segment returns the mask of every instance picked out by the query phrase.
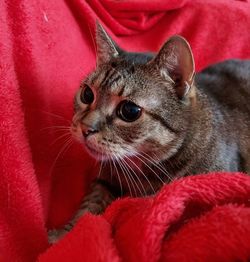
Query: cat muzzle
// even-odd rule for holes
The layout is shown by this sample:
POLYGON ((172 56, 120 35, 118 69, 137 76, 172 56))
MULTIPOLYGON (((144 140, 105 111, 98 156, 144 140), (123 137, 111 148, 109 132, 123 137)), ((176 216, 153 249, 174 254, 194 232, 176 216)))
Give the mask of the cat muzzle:
POLYGON ((98 132, 98 130, 93 128, 87 127, 86 128, 82 128, 82 133, 85 138, 87 138, 89 136, 94 134, 98 132))

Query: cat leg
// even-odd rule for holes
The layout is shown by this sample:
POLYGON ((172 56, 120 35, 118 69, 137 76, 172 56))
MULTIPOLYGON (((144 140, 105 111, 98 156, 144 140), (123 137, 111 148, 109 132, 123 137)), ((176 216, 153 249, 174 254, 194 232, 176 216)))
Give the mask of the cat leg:
POLYGON ((106 208, 115 198, 111 192, 109 191, 107 187, 97 181, 92 185, 92 189, 91 191, 83 200, 79 209, 71 221, 61 229, 57 230, 50 230, 48 233, 48 237, 49 243, 55 243, 71 230, 78 221, 85 213, 89 212, 93 214, 100 214, 104 212, 106 208))
POLYGON ((90 193, 84 198, 80 209, 76 215, 75 218, 77 221, 81 216, 82 210, 85 214, 85 212, 89 212, 93 214, 100 214, 104 212, 106 208, 115 198, 108 188, 98 181, 92 185, 92 189, 90 193))

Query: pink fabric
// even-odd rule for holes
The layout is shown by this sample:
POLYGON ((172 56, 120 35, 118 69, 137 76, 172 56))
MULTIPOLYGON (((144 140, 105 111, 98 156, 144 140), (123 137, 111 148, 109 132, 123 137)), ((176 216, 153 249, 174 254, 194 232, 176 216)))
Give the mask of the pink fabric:
MULTIPOLYGON (((232 57, 250 58, 249 42, 250 14, 250 5, 248 1, 206 1, 201 0, 163 1, 132 0, 119 3, 115 0, 91 1, 74 0, 58 1, 3 0, 0 5, 0 160, 1 177, 0 182, 0 260, 9 261, 32 261, 48 248, 46 228, 60 227, 69 219, 76 210, 92 179, 97 173, 98 167, 76 142, 67 150, 58 155, 67 137, 58 138, 64 133, 52 126, 68 126, 72 115, 72 100, 82 78, 93 69, 95 64, 94 31, 95 19, 99 20, 118 44, 127 50, 140 51, 156 51, 168 37, 174 34, 180 34, 187 38, 191 45, 195 56, 197 71, 211 63, 232 57)), ((109 257, 117 257, 116 243, 110 235, 114 219, 124 219, 123 223, 119 223, 119 228, 126 224, 127 233, 134 230, 126 219, 136 209, 139 204, 147 206, 152 201, 158 200, 163 193, 154 200, 122 200, 121 204, 114 204, 111 208, 110 214, 103 217, 85 216, 68 237, 74 239, 76 246, 81 243, 94 243, 90 232, 99 237, 93 253, 101 254, 101 250, 106 250, 107 245, 111 247, 109 257), (129 203, 126 209, 122 208, 127 202, 129 203)), ((242 200, 242 206, 229 205, 230 201, 226 207, 228 213, 232 212, 232 216, 224 214, 231 222, 235 219, 234 213, 243 213, 238 227, 245 225, 248 210, 242 200)), ((66 238, 50 249, 41 259, 45 260, 59 253, 57 248, 61 247, 61 253, 67 250, 66 238)), ((149 219, 146 212, 143 217, 135 216, 137 226, 144 225, 149 219)), ((128 250, 119 248, 119 256, 125 256, 129 258, 132 251, 131 246, 125 245, 128 250)), ((176 245, 172 244, 165 246, 163 243, 161 256, 167 255, 176 245)), ((220 208, 214 206, 213 213, 203 219, 216 220, 214 216, 222 212, 220 208)), ((189 224, 190 230, 197 224, 197 234, 201 222, 198 218, 189 224)), ((216 179, 220 180, 220 173, 211 185, 212 191, 217 188, 216 179)), ((79 256, 83 259, 87 251, 83 245, 79 256)), ((228 175, 228 184, 234 183, 235 178, 228 175)), ((248 184, 248 178, 244 176, 242 186, 248 184)), ((231 191, 231 196, 237 196, 238 190, 231 191)), ((180 241, 184 239, 176 240, 179 233, 171 241, 180 241)), ((183 231, 189 238, 190 231, 183 231)), ((179 254, 186 248, 182 245, 179 254)), ((240 254, 240 250, 235 249, 235 254, 240 254)), ((236 243, 232 242, 232 247, 238 247, 236 243)), ((220 194, 227 193, 221 188, 220 194)), ((186 250, 192 251, 187 245, 186 250)), ((167 186, 162 192, 168 190, 167 186)), ((76 256, 77 252, 70 255, 76 256)))

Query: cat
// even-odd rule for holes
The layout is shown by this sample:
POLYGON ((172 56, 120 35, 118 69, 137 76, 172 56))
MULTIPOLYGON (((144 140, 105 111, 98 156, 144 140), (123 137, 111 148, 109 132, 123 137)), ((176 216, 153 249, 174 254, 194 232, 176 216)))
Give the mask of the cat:
POLYGON ((145 196, 152 195, 160 189, 163 184, 180 177, 216 171, 235 171, 250 172, 250 95, 250 61, 230 60, 210 66, 195 76, 195 68, 193 55, 189 44, 182 36, 172 36, 162 47, 156 55, 149 53, 133 53, 124 51, 114 42, 101 25, 97 24, 96 36, 97 56, 97 67, 82 83, 75 97, 74 103, 75 113, 73 117, 71 130, 74 137, 81 142, 92 156, 102 162, 101 176, 94 182, 90 193, 84 200, 79 211, 70 223, 64 230, 69 230, 86 211, 96 214, 101 214, 113 200, 124 195, 137 196, 145 196))

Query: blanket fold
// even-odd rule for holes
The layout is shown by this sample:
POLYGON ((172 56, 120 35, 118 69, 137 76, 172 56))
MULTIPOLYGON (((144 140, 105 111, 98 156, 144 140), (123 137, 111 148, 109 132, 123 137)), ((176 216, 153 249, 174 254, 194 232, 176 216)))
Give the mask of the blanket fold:
POLYGON ((226 173, 217 173, 187 177, 165 186, 156 196, 138 199, 128 199, 118 200, 109 207, 103 216, 85 215, 72 231, 40 257, 40 261, 69 261, 73 258, 77 261, 123 261, 226 261, 248 261, 250 257, 250 209, 249 205, 250 191, 250 180, 247 175, 236 173, 230 175, 226 173))
POLYGON ((123 199, 114 203, 103 216, 97 217, 90 215, 85 215, 71 233, 51 248, 47 241, 46 230, 53 228, 59 228, 69 220, 77 209, 91 182, 98 172, 99 166, 84 150, 81 146, 70 140, 70 135, 66 129, 70 124, 73 111, 72 100, 81 80, 95 67, 95 58, 94 29, 96 18, 100 21, 116 42, 126 50, 137 51, 155 51, 173 34, 183 35, 190 43, 194 53, 197 71, 212 63, 230 58, 249 58, 250 1, 202 0, 161 1, 131 0, 119 3, 114 0, 74 0, 56 1, 2 0, 0 6, 0 202, 0 261, 35 261, 40 254, 40 261, 55 261, 60 258, 64 261, 121 261, 134 261, 139 258, 143 261, 184 261, 186 256, 192 261, 200 257, 207 262, 210 256, 216 261, 235 261, 236 258, 243 261, 249 254, 248 224, 249 218, 247 197, 249 177, 238 174, 214 174, 209 176, 211 184, 205 191, 199 191, 195 185, 200 181, 207 183, 206 175, 182 180, 165 187, 157 196, 143 199, 123 199), (204 194, 212 188, 217 192, 216 196, 204 194), (176 200, 170 196, 168 192, 175 193, 176 200), (207 238, 201 239, 202 231, 207 238), (229 250, 222 254, 222 248, 229 250), (186 241, 192 237, 194 242, 186 241), (232 184, 234 190, 229 189, 232 184), (206 223, 210 225, 206 230, 206 223))

